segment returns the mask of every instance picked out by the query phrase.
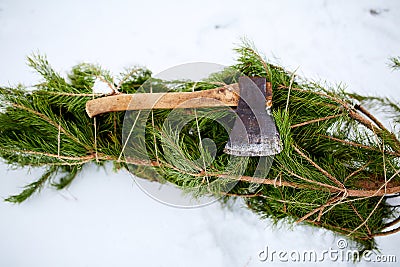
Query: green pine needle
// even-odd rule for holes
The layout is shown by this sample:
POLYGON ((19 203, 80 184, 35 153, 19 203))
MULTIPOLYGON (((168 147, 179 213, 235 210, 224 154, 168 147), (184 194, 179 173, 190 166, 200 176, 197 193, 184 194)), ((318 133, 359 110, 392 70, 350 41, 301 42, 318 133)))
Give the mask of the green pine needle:
MULTIPOLYGON (((397 191, 400 184, 400 147, 399 134, 396 128, 400 122, 400 108, 398 103, 386 98, 362 96, 345 92, 341 85, 331 86, 303 79, 279 66, 268 63, 248 41, 236 49, 238 55, 237 64, 198 83, 187 81, 166 81, 151 78, 151 71, 141 67, 131 68, 116 76, 98 66, 84 63, 73 67, 67 79, 56 73, 44 56, 34 55, 28 58, 28 64, 44 79, 31 91, 21 85, 14 87, 0 87, 0 156, 10 165, 21 167, 46 167, 46 171, 38 180, 27 185, 21 193, 9 197, 5 201, 21 203, 48 185, 61 189, 68 187, 86 164, 93 163, 103 165, 108 161, 113 162, 116 169, 126 168, 139 177, 153 181, 172 183, 194 197, 209 195, 222 197, 222 202, 230 198, 242 197, 249 208, 264 218, 269 218, 273 221, 300 222, 330 230, 355 240, 361 249, 376 248, 374 236, 387 234, 387 221, 398 217, 398 210, 386 203, 381 190, 387 180, 386 188, 397 191), (86 115, 85 108, 86 102, 96 97, 105 97, 93 94, 92 89, 95 80, 99 77, 123 93, 150 92, 150 85, 153 92, 179 91, 186 92, 216 88, 222 82, 229 84, 237 82, 238 72, 242 75, 265 77, 273 86, 273 104, 272 111, 284 148, 282 152, 271 159, 231 157, 222 152, 230 136, 221 121, 231 128, 236 117, 228 109, 164 110, 119 112, 103 114, 91 119, 86 115), (392 128, 388 129, 366 110, 372 106, 379 106, 384 114, 392 119, 392 128), (132 124, 136 120, 136 126, 132 130, 122 126, 132 124), (269 168, 269 172, 256 168, 260 164, 269 168), (138 126, 143 126, 145 135, 138 126)), ((392 58, 394 68, 400 67, 399 58, 392 58)))

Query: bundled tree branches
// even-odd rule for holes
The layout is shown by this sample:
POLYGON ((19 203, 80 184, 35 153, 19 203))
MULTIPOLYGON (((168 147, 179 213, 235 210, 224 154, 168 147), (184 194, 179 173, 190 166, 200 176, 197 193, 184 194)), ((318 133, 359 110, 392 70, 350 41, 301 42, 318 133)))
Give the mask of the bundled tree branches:
MULTIPOLYGON (((365 108, 373 101, 386 108, 385 112, 393 118, 393 125, 399 124, 400 108, 398 104, 386 98, 368 97, 348 93, 340 88, 331 88, 299 78, 283 68, 267 63, 251 46, 245 45, 236 49, 239 56, 236 65, 201 82, 152 80, 151 92, 164 91, 196 91, 209 89, 236 82, 236 72, 244 75, 265 77, 273 86, 273 99, 272 114, 278 127, 284 148, 272 161, 261 163, 271 165, 269 171, 264 173, 256 171, 260 158, 255 157, 240 159, 230 157, 222 152, 230 134, 218 121, 223 120, 232 123, 232 118, 225 109, 179 110, 154 110, 149 117, 139 111, 102 114, 91 119, 85 113, 85 102, 104 95, 95 94, 92 89, 95 79, 100 78, 122 93, 149 92, 145 84, 151 77, 151 72, 143 68, 130 69, 116 77, 95 65, 81 64, 73 68, 67 79, 56 73, 44 57, 37 55, 29 58, 29 64, 45 79, 39 84, 35 85, 33 90, 28 90, 22 86, 0 88, 2 111, 0 115, 0 155, 8 164, 19 166, 46 166, 46 172, 36 181, 26 186, 20 194, 9 197, 7 201, 20 203, 48 184, 60 189, 69 185, 86 163, 93 162, 100 165, 112 160, 117 168, 127 168, 141 178, 172 183, 196 196, 213 195, 244 198, 249 208, 266 218, 276 221, 283 219, 294 222, 301 222, 331 230, 355 240, 362 249, 375 248, 374 237, 397 232, 399 228, 386 230, 397 223, 399 214, 396 208, 386 203, 385 198, 400 193, 400 144, 398 132, 389 129, 365 108), (124 129, 124 121, 144 126, 144 135, 135 134, 136 127, 124 129), (175 127, 164 122, 171 116, 177 118, 175 127)), ((398 66, 398 60, 394 58, 393 63, 398 66)))

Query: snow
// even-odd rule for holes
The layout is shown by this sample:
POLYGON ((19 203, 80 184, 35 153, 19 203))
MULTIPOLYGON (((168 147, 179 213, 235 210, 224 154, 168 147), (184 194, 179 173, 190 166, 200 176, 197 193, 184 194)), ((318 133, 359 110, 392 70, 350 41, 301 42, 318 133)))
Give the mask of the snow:
POLYGON ((94 94, 103 94, 108 95, 113 93, 114 92, 114 88, 110 87, 112 86, 106 82, 104 78, 97 77, 94 82, 92 90, 94 94))
MULTIPOLYGON (((26 57, 33 52, 45 53, 55 69, 63 73, 82 61, 99 64, 117 74, 126 66, 143 65, 157 73, 175 65, 192 62, 210 62, 226 65, 233 64, 235 56, 232 50, 244 35, 253 41, 260 51, 273 60, 293 70, 299 67, 298 73, 305 77, 337 83, 344 82, 349 90, 365 94, 387 96, 400 101, 399 72, 394 72, 387 67, 389 57, 400 55, 400 3, 396 1, 319 1, 315 0, 283 1, 142 1, 102 0, 92 1, 0 0, 0 84, 35 83, 38 77, 26 65, 26 57)), ((338 239, 329 232, 296 225, 292 230, 285 227, 272 227, 269 221, 260 219, 238 202, 230 208, 222 208, 217 204, 195 209, 178 209, 157 202, 141 191, 127 172, 113 173, 109 167, 105 170, 91 166, 83 171, 68 190, 62 191, 47 189, 21 205, 0 202, 0 266, 250 266, 265 266, 272 263, 258 261, 258 253, 267 246, 271 249, 299 250, 312 249, 320 251, 334 247, 338 239)), ((5 197, 20 191, 22 186, 39 176, 40 170, 9 170, 8 166, 1 164, 0 196, 5 197)), ((399 256, 399 234, 377 239, 382 253, 399 256)), ((351 263, 325 261, 324 265, 350 267, 351 263)), ((357 266, 380 266, 363 262, 357 266)), ((287 265, 274 262, 274 266, 287 265)), ((388 263, 381 266, 392 266, 388 263)))

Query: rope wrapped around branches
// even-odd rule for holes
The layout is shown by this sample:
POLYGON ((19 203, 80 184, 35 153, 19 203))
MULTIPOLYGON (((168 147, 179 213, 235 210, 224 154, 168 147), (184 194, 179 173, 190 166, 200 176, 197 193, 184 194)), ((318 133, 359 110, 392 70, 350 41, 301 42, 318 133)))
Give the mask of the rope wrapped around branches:
MULTIPOLYGON (((366 107, 371 103, 379 103, 386 113, 396 119, 400 117, 400 106, 389 99, 371 98, 348 93, 340 88, 332 88, 302 79, 280 67, 267 63, 251 46, 245 45, 236 49, 239 56, 237 64, 230 68, 245 75, 265 77, 273 86, 273 99, 272 112, 283 143, 283 151, 275 156, 269 172, 262 175, 255 174, 259 157, 248 158, 245 166, 238 175, 241 163, 231 165, 230 158, 222 152, 230 134, 215 121, 226 116, 223 109, 182 109, 183 114, 190 117, 178 133, 165 127, 164 121, 172 111, 165 109, 151 111, 151 116, 144 117, 137 111, 128 115, 145 125, 145 134, 142 140, 137 140, 146 150, 137 149, 131 157, 124 154, 126 145, 122 136, 124 120, 127 115, 123 112, 108 113, 89 118, 85 111, 86 102, 105 95, 94 94, 91 87, 99 76, 119 93, 136 93, 143 89, 143 84, 151 78, 151 72, 144 68, 134 68, 115 76, 95 65, 81 64, 73 68, 67 79, 55 72, 44 57, 37 55, 29 58, 29 64, 45 79, 30 91, 23 86, 0 88, 2 111, 0 115, 0 156, 10 165, 18 166, 45 167, 47 171, 36 181, 26 186, 20 194, 8 197, 7 201, 21 203, 48 184, 61 190, 70 184, 85 164, 93 163, 101 165, 111 160, 117 169, 123 168, 128 169, 139 177, 153 181, 172 183, 194 196, 213 195, 220 196, 224 199, 242 197, 250 209, 275 222, 285 219, 289 222, 305 223, 330 230, 354 240, 363 249, 376 248, 374 237, 391 234, 400 231, 396 226, 399 220, 398 209, 385 202, 387 197, 397 197, 400 192, 400 142, 398 133, 386 128, 366 107), (212 139, 217 149, 213 158, 201 145, 204 138, 212 139), (220 189, 235 182, 229 191, 220 189)), ((158 81, 159 86, 166 87, 169 91, 182 92, 200 91, 234 83, 232 72, 224 71, 201 82, 177 81, 166 83, 158 81)))

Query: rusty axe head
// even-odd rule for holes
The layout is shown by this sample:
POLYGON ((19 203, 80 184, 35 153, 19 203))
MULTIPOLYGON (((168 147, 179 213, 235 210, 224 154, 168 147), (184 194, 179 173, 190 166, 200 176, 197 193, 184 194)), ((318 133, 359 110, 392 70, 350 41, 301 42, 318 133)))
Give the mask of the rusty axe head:
POLYGON ((271 101, 266 102, 266 97, 270 98, 272 94, 271 90, 267 90, 267 86, 266 79, 261 77, 246 77, 244 76, 239 78, 240 97, 237 109, 236 108, 237 117, 224 150, 225 153, 237 156, 269 156, 277 154, 281 152, 282 146, 279 135, 273 117, 267 111, 271 105, 271 101))

